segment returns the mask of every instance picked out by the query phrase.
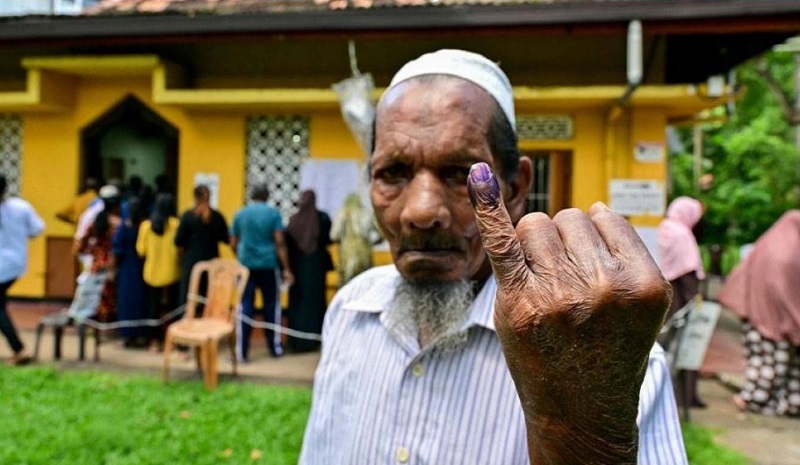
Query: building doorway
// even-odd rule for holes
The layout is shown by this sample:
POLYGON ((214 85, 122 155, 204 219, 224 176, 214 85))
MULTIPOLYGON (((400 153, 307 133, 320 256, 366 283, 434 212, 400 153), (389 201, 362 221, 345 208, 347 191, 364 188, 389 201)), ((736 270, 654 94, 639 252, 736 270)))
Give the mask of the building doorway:
POLYGON ((127 96, 81 131, 82 163, 82 178, 93 177, 106 181, 116 179, 126 183, 134 176, 138 177, 155 191, 164 190, 175 194, 177 186, 178 144, 178 129, 172 125, 134 96, 127 96))
POLYGON ((571 207, 572 152, 563 150, 538 150, 522 152, 531 159, 533 166, 533 182, 527 197, 526 206, 527 212, 543 212, 553 217, 558 211, 571 207))

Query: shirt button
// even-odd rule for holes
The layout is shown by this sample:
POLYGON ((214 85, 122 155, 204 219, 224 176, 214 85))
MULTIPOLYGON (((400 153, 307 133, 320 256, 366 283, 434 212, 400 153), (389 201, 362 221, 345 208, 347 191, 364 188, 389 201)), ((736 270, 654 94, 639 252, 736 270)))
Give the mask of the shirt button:
POLYGON ((420 363, 416 363, 412 368, 412 372, 413 376, 418 378, 422 376, 424 373, 424 366, 420 363))
POLYGON ((399 463, 406 463, 409 459, 410 454, 408 449, 404 447, 398 447, 397 451, 396 452, 396 457, 399 463))

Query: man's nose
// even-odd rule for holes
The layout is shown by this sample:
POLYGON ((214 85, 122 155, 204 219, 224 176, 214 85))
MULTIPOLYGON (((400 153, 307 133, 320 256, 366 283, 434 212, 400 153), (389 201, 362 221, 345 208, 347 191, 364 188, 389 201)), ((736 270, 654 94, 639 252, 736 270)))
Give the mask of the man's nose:
POLYGON ((445 185, 434 173, 426 172, 416 173, 412 180, 406 187, 406 201, 401 214, 401 221, 404 228, 417 229, 449 228, 451 221, 451 215, 447 199, 447 190, 445 185))

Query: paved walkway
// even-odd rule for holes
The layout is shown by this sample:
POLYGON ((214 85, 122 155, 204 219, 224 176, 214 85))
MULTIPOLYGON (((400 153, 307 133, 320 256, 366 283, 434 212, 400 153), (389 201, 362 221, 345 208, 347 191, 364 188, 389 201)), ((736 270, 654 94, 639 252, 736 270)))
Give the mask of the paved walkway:
MULTIPOLYGON (((94 349, 92 337, 86 345, 86 361, 78 362, 78 339, 74 327, 66 330, 62 346, 62 357, 60 362, 54 361, 53 338, 52 330, 46 329, 42 336, 38 363, 54 364, 60 367, 74 369, 91 369, 145 372, 159 374, 164 361, 162 353, 154 353, 144 349, 126 349, 122 347, 122 340, 106 332, 101 339, 99 363, 93 361, 94 349)), ((268 355, 262 331, 257 329, 253 333, 251 344, 251 361, 238 367, 240 379, 260 382, 311 385, 315 369, 319 359, 319 352, 292 354, 276 359, 268 355)), ((9 312, 29 353, 33 353, 37 321, 44 315, 65 308, 68 304, 37 302, 11 302, 9 312)), ((200 379, 194 359, 189 359, 174 350, 170 362, 170 376, 171 380, 190 379, 200 379)), ((221 383, 230 378, 231 369, 230 354, 226 344, 221 344, 219 370, 221 383)), ((0 359, 7 359, 12 354, 3 340, 0 344, 0 359)))
MULTIPOLYGON (((740 327, 736 318, 724 311, 712 338, 701 372, 704 376, 699 385, 700 394, 709 408, 691 410, 691 422, 716 429, 719 442, 740 452, 753 460, 753 465, 800 465, 800 419, 777 418, 738 412, 730 400, 736 386, 743 382, 744 363, 740 341, 740 327)), ((66 369, 92 369, 145 372, 157 375, 160 371, 164 356, 143 350, 123 349, 119 339, 108 339, 101 344, 101 359, 99 363, 91 361, 92 347, 87 348, 87 361, 77 362, 77 339, 73 331, 68 331, 64 343, 62 361, 53 362, 52 333, 43 335, 39 363, 50 364, 66 369)), ((267 354, 260 331, 256 330, 251 344, 252 362, 240 367, 240 380, 256 382, 311 385, 319 353, 289 354, 279 359, 272 359, 267 354)), ((39 302, 12 302, 9 311, 27 347, 32 351, 36 324, 42 315, 61 309, 67 305, 39 302)), ((171 362, 171 380, 200 379, 193 361, 187 360, 176 354, 171 362)), ((226 351, 221 350, 220 371, 220 383, 230 379, 230 366, 226 351)), ((0 360, 11 356, 7 345, 0 341, 0 360)))
POLYGON ((753 460, 753 465, 800 465, 800 419, 795 418, 775 417, 740 412, 731 401, 732 396, 744 382, 743 374, 745 365, 741 341, 741 326, 736 316, 723 310, 707 352, 701 372, 704 376, 699 385, 700 396, 707 403, 708 409, 691 409, 691 423, 713 428, 718 433, 716 437, 719 443, 738 451, 753 460))

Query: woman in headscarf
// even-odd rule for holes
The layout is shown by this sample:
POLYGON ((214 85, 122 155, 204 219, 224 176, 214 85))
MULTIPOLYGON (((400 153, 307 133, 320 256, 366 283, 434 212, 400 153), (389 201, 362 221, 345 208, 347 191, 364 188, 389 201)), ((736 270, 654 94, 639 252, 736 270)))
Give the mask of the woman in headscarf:
POLYGON ((339 258, 338 265, 339 287, 343 286, 350 280, 362 272, 372 267, 372 240, 371 235, 375 229, 372 216, 368 210, 362 206, 361 197, 356 193, 352 193, 347 196, 344 206, 338 213, 332 227, 331 238, 339 244, 339 258))
MULTIPOLYGON (((146 318, 145 293, 145 284, 143 278, 143 261, 136 252, 136 243, 140 225, 146 216, 143 204, 138 197, 132 196, 127 199, 128 216, 117 230, 113 238, 113 251, 118 271, 117 287, 118 309, 118 320, 123 321, 140 320, 146 318)), ((146 343, 147 329, 143 327, 124 327, 118 330, 124 341, 124 347, 133 347, 140 346, 146 343)))
MULTIPOLYGON (((675 199, 670 203, 665 216, 658 228, 658 243, 660 259, 660 267, 663 274, 672 286, 673 298, 667 317, 668 318, 695 298, 699 293, 700 282, 705 278, 700 250, 693 232, 703 216, 703 206, 701 202, 692 198, 683 196, 675 199)), ((687 386, 686 395, 690 406, 701 408, 705 407, 705 403, 701 401, 697 394, 697 387, 698 371, 688 369, 685 373, 687 386)))
POLYGON ((739 409, 774 415, 800 416, 800 285, 800 210, 791 210, 785 214, 757 240, 748 256, 731 273, 718 296, 720 302, 740 316, 744 323, 746 362, 746 384, 734 400, 739 409))
MULTIPOLYGON (((308 190, 302 192, 298 211, 291 217, 286 230, 290 262, 295 281, 289 292, 289 309, 288 313, 289 327, 295 330, 317 334, 321 333, 323 318, 327 306, 326 295, 326 273, 334 268, 327 247, 330 243, 331 222, 329 216, 316 208, 316 197, 314 191, 308 190)), ((316 350, 319 346, 318 341, 289 337, 289 348, 298 351, 316 350)))

